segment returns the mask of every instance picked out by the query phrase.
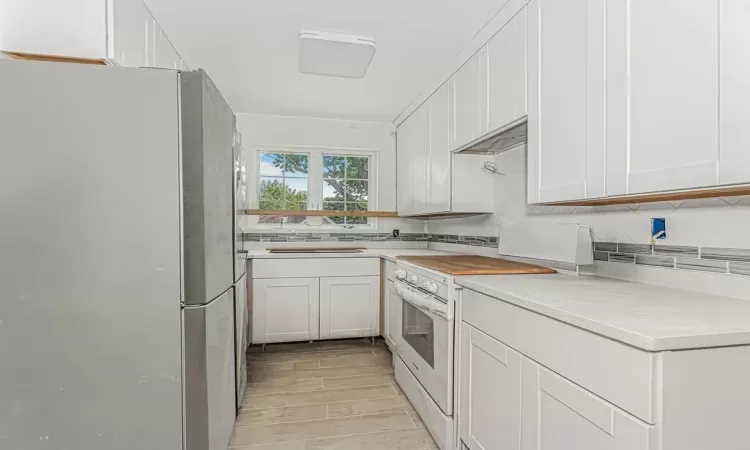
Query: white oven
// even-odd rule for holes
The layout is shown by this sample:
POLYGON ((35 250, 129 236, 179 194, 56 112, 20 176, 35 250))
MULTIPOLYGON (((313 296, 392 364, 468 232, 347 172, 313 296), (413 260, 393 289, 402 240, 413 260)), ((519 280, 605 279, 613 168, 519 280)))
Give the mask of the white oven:
POLYGON ((397 316, 392 316, 390 333, 395 345, 394 363, 396 380, 417 411, 441 450, 454 450, 456 433, 453 415, 454 405, 454 321, 457 290, 450 276, 399 262, 394 282, 396 302, 390 303, 392 308, 399 304, 397 316))
POLYGON ((401 316, 401 331, 398 337, 397 353, 404 363, 443 412, 449 416, 453 414, 453 340, 454 326, 452 305, 401 280, 397 280, 395 284, 397 292, 402 299, 401 316))

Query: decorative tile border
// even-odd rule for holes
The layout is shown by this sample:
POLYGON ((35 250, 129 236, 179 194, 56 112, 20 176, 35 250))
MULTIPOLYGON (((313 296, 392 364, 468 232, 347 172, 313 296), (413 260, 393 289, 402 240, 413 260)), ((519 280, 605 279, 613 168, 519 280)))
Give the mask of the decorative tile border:
POLYGON ((437 242, 461 245, 498 248, 498 238, 493 236, 474 236, 413 233, 401 233, 399 237, 393 237, 391 233, 323 233, 305 232, 301 233, 291 232, 274 232, 243 233, 243 241, 248 242, 437 242))
POLYGON ((750 249, 741 249, 708 247, 640 244, 605 242, 595 242, 594 247, 594 261, 600 261, 631 264, 706 272, 750 276, 750 249))

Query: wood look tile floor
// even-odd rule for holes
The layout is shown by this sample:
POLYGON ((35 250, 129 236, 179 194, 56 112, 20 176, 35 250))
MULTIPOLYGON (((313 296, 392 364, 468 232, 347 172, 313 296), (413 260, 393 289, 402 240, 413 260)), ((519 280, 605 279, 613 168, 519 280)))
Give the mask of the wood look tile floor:
POLYGON ((248 354, 248 383, 241 410, 236 422, 230 446, 230 450, 419 450, 438 449, 424 425, 403 393, 396 385, 393 376, 392 356, 381 339, 373 345, 369 340, 339 340, 326 342, 268 345, 263 354, 258 347, 252 347, 248 354))

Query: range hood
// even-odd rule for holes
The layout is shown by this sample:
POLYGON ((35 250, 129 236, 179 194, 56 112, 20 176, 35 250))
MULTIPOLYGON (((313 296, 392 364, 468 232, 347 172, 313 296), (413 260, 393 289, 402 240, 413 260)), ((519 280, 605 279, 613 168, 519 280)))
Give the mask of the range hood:
POLYGON ((480 154, 484 155, 501 153, 527 142, 527 117, 523 118, 511 123, 488 134, 474 141, 461 149, 454 152, 460 154, 480 154))

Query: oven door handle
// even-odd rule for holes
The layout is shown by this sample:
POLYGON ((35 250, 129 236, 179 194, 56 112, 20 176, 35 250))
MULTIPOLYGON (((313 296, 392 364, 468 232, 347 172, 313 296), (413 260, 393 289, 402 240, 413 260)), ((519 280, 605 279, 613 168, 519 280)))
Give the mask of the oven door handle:
POLYGON ((429 313, 433 313, 443 318, 447 319, 447 305, 432 299, 429 297, 415 292, 410 289, 403 288, 400 284, 396 284, 397 293, 403 298, 403 300, 417 308, 429 313))

